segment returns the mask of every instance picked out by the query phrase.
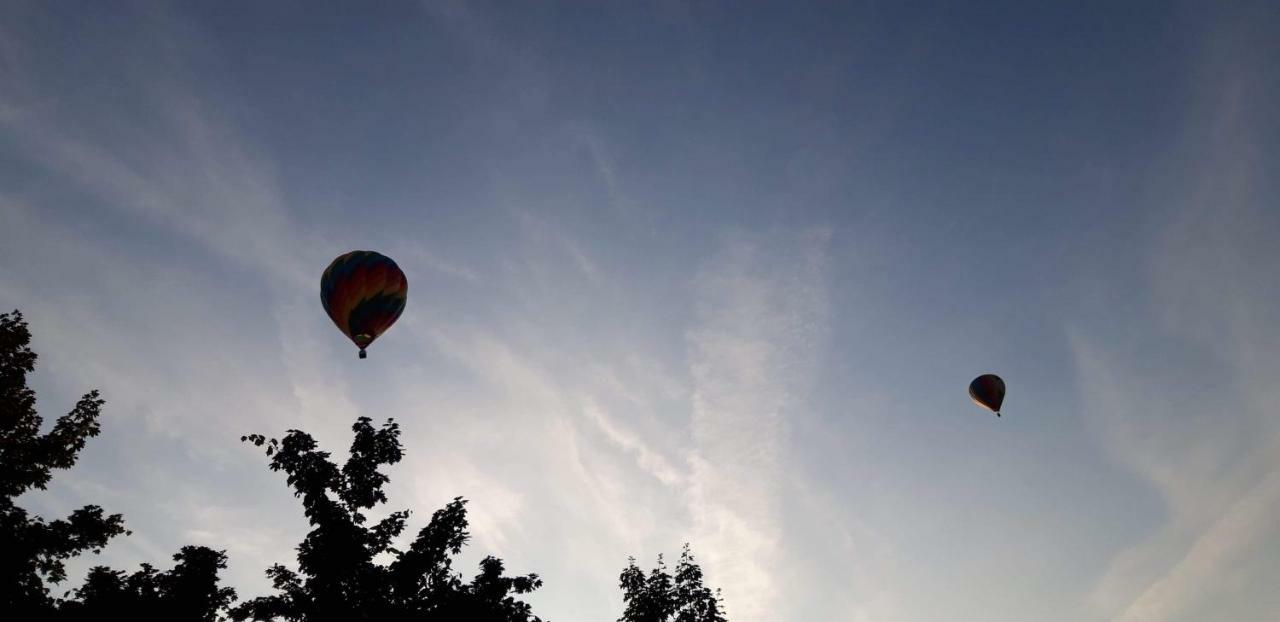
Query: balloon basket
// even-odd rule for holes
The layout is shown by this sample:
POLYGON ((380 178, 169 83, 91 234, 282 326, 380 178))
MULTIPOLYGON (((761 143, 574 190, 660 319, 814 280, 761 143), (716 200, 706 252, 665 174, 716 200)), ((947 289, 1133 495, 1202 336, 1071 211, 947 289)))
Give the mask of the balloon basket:
POLYGON ((362 348, 359 352, 358 358, 361 359, 366 359, 367 357, 366 351, 362 348))

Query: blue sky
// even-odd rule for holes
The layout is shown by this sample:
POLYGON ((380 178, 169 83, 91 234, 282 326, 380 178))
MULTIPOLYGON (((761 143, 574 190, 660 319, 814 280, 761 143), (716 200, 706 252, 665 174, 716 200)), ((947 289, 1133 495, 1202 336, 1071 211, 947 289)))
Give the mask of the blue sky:
POLYGON ((455 494, 468 497, 475 538, 467 560, 493 554, 547 582, 531 600, 540 615, 563 622, 615 619, 622 607, 615 580, 630 554, 647 563, 689 541, 736 622, 763 620, 1265 620, 1280 608, 1280 416, 1280 281, 1276 281, 1280 145, 1280 11, 1266 3, 839 3, 390 3, 321 8, 305 3, 7 3, 0 16, 0 307, 25 310, 42 360, 35 379, 48 418, 94 386, 108 399, 103 433, 49 491, 23 501, 48 516, 91 502, 124 513, 132 530, 90 563, 160 563, 187 542, 228 550, 227 580, 246 597, 264 593, 266 566, 290 558, 306 527, 283 482, 239 436, 304 428, 338 451, 355 416, 401 420, 409 456, 392 473, 392 506, 413 508, 418 525, 455 494), (395 257, 411 282, 407 312, 361 362, 316 300, 320 273, 334 256, 361 247, 395 257), (1006 417, 997 420, 968 403, 967 381, 988 371, 1007 379, 1006 417))

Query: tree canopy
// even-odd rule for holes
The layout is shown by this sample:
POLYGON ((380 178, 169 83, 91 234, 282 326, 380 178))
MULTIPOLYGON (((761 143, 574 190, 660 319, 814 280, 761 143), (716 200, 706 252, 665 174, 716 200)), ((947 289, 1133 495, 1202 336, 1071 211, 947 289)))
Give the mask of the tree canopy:
POLYGON ((0 314, 0 552, 0 602, 6 615, 19 619, 68 620, 107 620, 143 612, 165 619, 213 622, 236 599, 233 589, 218 587, 218 572, 227 567, 224 553, 204 547, 186 546, 173 558, 177 564, 171 571, 159 572, 147 564, 131 576, 102 566, 92 568, 83 586, 73 592, 74 599, 56 598, 49 588, 66 580, 65 562, 86 551, 99 552, 113 537, 127 533, 121 514, 107 515, 100 506, 88 505, 72 512, 67 518, 50 521, 31 515, 14 500, 30 490, 45 490, 55 470, 72 468, 89 438, 99 435, 101 409, 105 402, 94 389, 83 396, 69 413, 58 418, 48 432, 42 434, 43 420, 35 411, 36 395, 28 385, 28 375, 34 371, 38 356, 30 349, 31 332, 21 312, 0 314))
POLYGON ((217 622, 237 598, 234 589, 218 586, 218 572, 226 568, 226 553, 204 547, 186 546, 173 556, 176 566, 168 572, 160 572, 148 564, 143 564, 141 569, 131 575, 102 566, 92 568, 83 586, 74 592, 77 599, 62 603, 62 619, 68 622, 126 619, 144 612, 149 618, 198 622, 217 622))
POLYGON ((384 620, 507 622, 539 622, 528 604, 515 598, 543 585, 537 574, 508 577, 501 559, 486 557, 480 564, 480 572, 469 581, 453 570, 452 557, 458 554, 469 538, 464 499, 456 498, 437 512, 403 551, 392 545, 406 529, 410 511, 395 511, 371 525, 366 512, 388 501, 383 487, 390 479, 379 470, 402 459, 399 427, 392 419, 376 429, 369 418, 359 418, 353 426, 354 437, 348 459, 340 468, 309 434, 291 429, 281 441, 254 434, 241 439, 266 448, 272 470, 286 473, 288 484, 300 500, 312 529, 297 547, 297 572, 277 563, 266 572, 278 593, 248 601, 233 610, 235 620, 337 621, 384 620), (379 563, 379 556, 389 556, 389 563, 379 563))
POLYGON ((634 558, 630 558, 628 566, 621 574, 619 579, 626 608, 618 622, 727 622, 722 606, 722 600, 718 589, 714 591, 704 585, 702 569, 695 562, 688 543, 683 549, 673 577, 669 574, 660 554, 656 566, 647 576, 637 565, 634 558))
MULTIPOLYGON (((66 580, 65 561, 87 551, 97 552, 116 536, 127 533, 122 516, 90 504, 52 522, 30 514, 14 502, 27 491, 45 489, 56 470, 72 468, 88 439, 97 435, 103 401, 96 390, 87 393, 45 433, 28 380, 38 357, 29 347, 31 335, 21 312, 0 313, 0 605, 7 617, 72 622, 138 618, 212 622, 226 619, 301 622, 455 622, 542 622, 520 598, 543 585, 537 574, 507 576, 503 560, 488 555, 470 579, 454 569, 454 558, 469 541, 466 501, 458 496, 437 511, 412 539, 403 539, 411 512, 396 510, 375 521, 369 516, 387 501, 385 468, 399 462, 404 454, 398 425, 392 419, 376 427, 368 417, 356 419, 348 458, 340 465, 306 432, 291 429, 279 440, 254 433, 240 439, 265 449, 271 470, 284 473, 312 528, 296 548, 296 566, 276 564, 265 571, 276 593, 237 603, 236 590, 218 585, 228 562, 225 552, 201 546, 184 546, 173 557, 174 566, 164 572, 147 563, 131 574, 103 566, 93 567, 80 587, 55 598, 49 588, 66 580)), ((726 622, 719 594, 704 585, 702 572, 686 544, 673 574, 668 573, 660 554, 657 567, 646 575, 632 559, 619 578, 626 608, 619 622, 726 622)))
POLYGON ((35 392, 27 386, 28 375, 34 371, 37 356, 29 347, 31 335, 21 312, 0 314, 0 552, 0 608, 17 619, 47 619, 56 609, 57 601, 49 592, 47 583, 58 584, 66 578, 65 561, 84 552, 100 550, 112 538, 125 532, 122 515, 108 514, 98 505, 87 505, 60 519, 50 521, 32 515, 15 503, 16 498, 32 489, 45 490, 55 470, 73 467, 88 438, 98 435, 100 409, 104 402, 95 389, 85 394, 68 413, 59 417, 47 433, 41 433, 43 418, 37 414, 35 392))

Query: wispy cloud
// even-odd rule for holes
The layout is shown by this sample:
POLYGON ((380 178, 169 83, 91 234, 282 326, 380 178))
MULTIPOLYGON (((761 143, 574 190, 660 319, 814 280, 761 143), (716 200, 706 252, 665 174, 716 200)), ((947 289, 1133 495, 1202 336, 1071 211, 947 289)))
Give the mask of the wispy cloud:
POLYGON ((1238 595, 1257 588, 1260 577, 1238 577, 1231 568, 1248 566, 1280 538, 1272 518, 1280 507, 1280 432, 1275 405, 1280 402, 1274 379, 1280 371, 1280 344, 1273 327, 1280 318, 1280 301, 1268 265, 1274 265, 1277 218, 1266 211, 1258 128, 1264 124, 1266 89, 1277 86, 1260 71, 1268 63, 1258 55, 1259 33, 1235 23, 1210 37, 1199 70, 1198 97, 1179 141, 1179 163, 1189 172, 1180 179, 1157 178, 1152 182, 1173 197, 1170 214, 1150 255, 1149 309, 1153 319, 1126 344, 1075 334, 1076 364, 1101 433, 1116 460, 1144 478, 1159 492, 1167 508, 1167 523, 1147 539, 1117 556, 1095 590, 1094 600, 1117 621, 1136 622, 1202 619, 1231 599, 1250 607, 1238 595))
MULTIPOLYGON (((117 123, 105 127, 92 85, 60 98, 59 106, 31 105, 56 94, 39 65, 57 59, 7 53, 5 75, 20 77, 0 100, 13 114, 0 114, 0 133, 25 165, 57 179, 66 192, 9 197, 3 213, 4 253, 25 267, 4 289, 7 303, 28 310, 44 365, 69 391, 101 386, 108 401, 104 424, 117 452, 168 463, 141 478, 122 470, 131 464, 108 458, 98 470, 73 472, 58 480, 71 488, 104 481, 119 489, 108 497, 86 494, 82 499, 122 512, 137 535, 111 545, 106 558, 82 563, 162 563, 187 536, 229 549, 235 581, 265 587, 257 562, 289 558, 290 545, 278 535, 298 525, 290 520, 267 519, 243 508, 219 513, 208 497, 160 508, 140 495, 190 489, 212 473, 247 462, 235 437, 249 431, 278 432, 290 427, 324 428, 325 434, 342 429, 358 413, 334 369, 320 369, 333 358, 316 335, 316 323, 297 319, 314 316, 314 265, 328 251, 299 231, 275 182, 271 157, 207 102, 182 65, 185 54, 200 52, 169 42, 167 33, 154 29, 168 18, 139 21, 136 46, 159 45, 173 54, 140 57, 115 77, 147 105, 144 114, 121 114, 117 123), (124 223, 123 239, 78 223, 82 220, 124 223), (217 268, 208 270, 209 260, 244 277, 230 285, 217 268), (154 239, 173 249, 168 255, 149 248, 154 239), (302 427, 294 417, 301 409, 314 419, 302 427), (80 207, 67 208, 66 196, 73 196, 80 207)), ((271 505, 267 491, 249 485, 237 503, 271 505)), ((6 38, 4 46, 30 47, 6 38)))
MULTIPOLYGON (((306 527, 282 481, 238 435, 301 428, 341 456, 353 416, 396 417, 408 455, 391 473, 391 505, 414 509, 416 526, 455 494, 469 497, 476 556, 491 553, 548 579, 534 599, 538 613, 559 620, 609 620, 622 610, 615 578, 630 554, 647 563, 689 541, 736 620, 928 620, 980 611, 989 618, 1150 620, 1257 619, 1276 573, 1280 456, 1280 332, 1273 169, 1276 98, 1274 18, 1207 23, 1111 16, 1104 47, 1076 45, 1078 33, 1036 32, 1036 55, 999 54, 955 35, 956 17, 840 7, 841 20, 801 10, 784 19, 675 1, 587 22, 580 9, 429 1, 355 16, 317 13, 283 39, 260 18, 277 8, 244 5, 245 12, 135 5, 132 14, 5 6, 0 39, 0 303, 27 311, 42 360, 35 380, 47 415, 96 385, 109 399, 103 435, 34 507, 50 515, 90 501, 124 512, 135 533, 89 563, 156 563, 191 540, 229 549, 232 581, 246 597, 261 591, 265 564, 287 560, 306 527), (368 361, 358 362, 315 299, 320 270, 349 244, 375 244, 410 273, 410 307, 368 361), (959 414, 968 366, 983 361, 1022 377, 1010 386, 1028 416, 975 423, 959 414), (1064 190, 1077 165, 1133 195, 1101 209, 1064 190), (1127 263, 1075 274, 1084 229, 1127 263), (1106 313, 1073 315, 1061 281, 1096 286, 1106 313), (1214 28, 1195 72, 1182 71, 1183 41, 1214 28), (1056 380, 1074 360, 1081 418, 1056 380), (1064 63, 1050 78, 1024 73, 1026 58, 1064 63), (1132 122, 1153 92, 1171 95, 1159 112, 1132 122), (1069 344, 1045 336, 1072 316, 1069 344), (332 46, 335 23, 358 34, 332 46), (361 211, 327 209, 349 198, 361 211)), ((1030 40, 995 23, 997 45, 1030 40)))
POLYGON ((824 268, 828 232, 818 232, 803 236, 735 236, 697 278, 699 326, 688 333, 690 367, 694 384, 692 429, 696 447, 690 457, 691 479, 688 497, 694 523, 695 545, 706 552, 707 565, 725 588, 731 614, 738 620, 762 620, 774 617, 782 605, 775 571, 780 551, 780 493, 788 464, 788 417, 803 406, 827 326, 824 268))
POLYGON ((99 142, 78 127, 76 118, 25 118, 4 123, 4 130, 21 145, 29 158, 79 185, 106 206, 135 215, 152 224, 174 230, 231 261, 288 280, 293 286, 312 280, 297 249, 304 247, 288 217, 270 175, 270 163, 238 138, 234 129, 210 118, 199 99, 174 93, 159 107, 166 112, 158 119, 159 127, 139 127, 127 138, 134 151, 127 157, 117 152, 118 145, 99 142))
POLYGON ((634 455, 638 466, 655 477, 664 484, 671 486, 682 483, 684 476, 671 465, 666 457, 652 449, 632 432, 623 428, 606 413, 594 400, 588 399, 582 406, 583 414, 600 429, 612 443, 625 451, 634 455))
POLYGON ((599 283, 601 277, 600 270, 595 261, 591 259, 576 240, 555 224, 526 209, 516 209, 516 214, 527 238, 536 246, 542 248, 549 248, 566 256, 571 260, 571 264, 585 276, 599 283))

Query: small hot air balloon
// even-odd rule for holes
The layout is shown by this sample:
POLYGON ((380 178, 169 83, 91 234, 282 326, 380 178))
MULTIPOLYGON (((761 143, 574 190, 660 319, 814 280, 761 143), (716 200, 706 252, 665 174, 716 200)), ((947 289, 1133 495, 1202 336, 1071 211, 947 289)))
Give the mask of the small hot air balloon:
POLYGON ((969 386, 969 394, 974 403, 992 411, 999 417, 1002 403, 1005 396, 1005 383, 999 376, 992 374, 984 374, 974 379, 969 386))
POLYGON ((407 286, 406 277, 393 260, 376 252, 356 250, 337 257, 323 273, 321 284, 321 301, 326 312, 337 326, 359 349, 359 358, 366 358, 366 348, 398 319, 406 306, 407 286))

